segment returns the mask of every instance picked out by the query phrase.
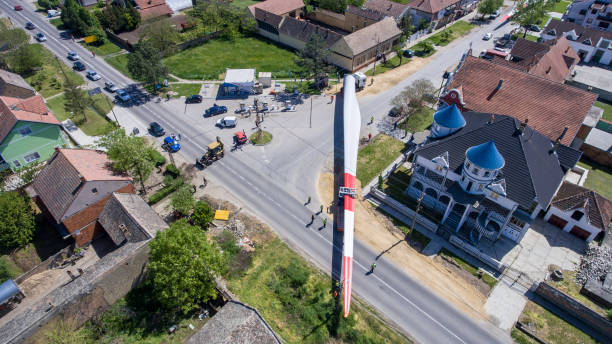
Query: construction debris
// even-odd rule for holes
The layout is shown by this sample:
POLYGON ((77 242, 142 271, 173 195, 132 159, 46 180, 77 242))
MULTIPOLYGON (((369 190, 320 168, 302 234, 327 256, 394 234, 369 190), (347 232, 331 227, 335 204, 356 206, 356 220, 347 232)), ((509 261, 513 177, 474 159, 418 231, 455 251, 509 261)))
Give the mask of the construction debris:
POLYGON ((592 279, 599 281, 603 281, 608 273, 612 271, 612 248, 606 247, 601 247, 594 244, 590 244, 587 249, 585 254, 582 258, 579 270, 576 276, 576 281, 581 285, 592 279))

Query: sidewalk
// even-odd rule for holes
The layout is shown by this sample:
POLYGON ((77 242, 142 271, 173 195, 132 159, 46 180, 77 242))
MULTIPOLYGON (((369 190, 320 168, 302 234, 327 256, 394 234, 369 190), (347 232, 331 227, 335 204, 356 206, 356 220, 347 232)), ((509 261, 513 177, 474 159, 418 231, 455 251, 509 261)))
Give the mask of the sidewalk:
POLYGON ((68 119, 62 122, 62 126, 67 134, 81 147, 86 146, 96 146, 96 137, 89 136, 84 133, 81 129, 76 126, 72 120, 68 119))
POLYGON ((143 122, 134 115, 128 109, 121 106, 114 106, 111 111, 106 116, 109 121, 113 122, 118 123, 118 125, 126 130, 127 135, 134 134, 135 130, 136 128, 138 132, 135 136, 144 136, 148 134, 148 128, 149 124, 143 122))

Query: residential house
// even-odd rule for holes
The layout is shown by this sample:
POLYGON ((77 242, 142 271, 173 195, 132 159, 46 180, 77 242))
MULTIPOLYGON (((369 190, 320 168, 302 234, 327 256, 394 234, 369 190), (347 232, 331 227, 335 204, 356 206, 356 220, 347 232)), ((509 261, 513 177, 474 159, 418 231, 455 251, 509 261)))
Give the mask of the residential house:
POLYGON ((370 9, 357 7, 349 5, 343 13, 339 13, 324 9, 317 8, 313 11, 308 13, 306 17, 312 22, 316 24, 322 24, 327 28, 344 35, 361 29, 378 22, 387 16, 380 12, 370 9))
POLYGON ((42 210, 53 221, 64 238, 72 237, 79 247, 104 234, 104 228, 97 220, 114 192, 123 193, 135 193, 131 177, 116 173, 111 168, 111 163, 104 152, 95 150, 77 149, 58 149, 32 183, 33 195, 42 210))
POLYGON ((216 344, 232 344, 236 343, 249 344, 281 344, 282 342, 265 320, 261 314, 254 308, 235 300, 230 300, 209 320, 205 323, 203 327, 186 341, 186 344, 199 344, 203 343, 216 344))
POLYGON ((364 3, 363 7, 368 9, 373 10, 388 16, 392 17, 399 23, 404 16, 409 13, 410 6, 389 0, 368 0, 364 3))
POLYGON ((455 104, 463 111, 470 110, 480 112, 503 114, 515 117, 520 121, 529 121, 529 125, 540 133, 552 140, 556 139, 562 132, 566 131, 561 143, 577 149, 581 146, 594 124, 587 117, 597 97, 595 94, 542 77, 524 72, 517 69, 475 57, 469 51, 464 57, 444 88, 440 101, 441 106, 455 104))
POLYGON ((495 58, 491 61, 500 62, 508 66, 522 71, 528 73, 546 78, 558 82, 563 83, 572 73, 574 68, 580 59, 569 43, 568 39, 560 38, 541 43, 530 41, 522 38, 518 38, 511 51, 509 60, 499 58, 495 58))
POLYGON ((142 21, 146 21, 156 19, 160 17, 170 17, 173 12, 171 8, 167 5, 165 0, 131 0, 136 8, 140 14, 142 21))
POLYGON ((433 29, 440 27, 454 20, 456 15, 462 15, 467 11, 472 9, 476 1, 470 0, 413 0, 408 3, 409 13, 412 19, 414 25, 418 27, 423 20, 429 23, 430 27, 433 29))
POLYGON ((250 12, 255 16, 255 8, 278 16, 288 16, 293 18, 297 18, 302 17, 304 12, 303 10, 305 6, 303 0, 268 0, 252 5, 248 7, 250 12))
POLYGON ((569 40, 572 47, 577 53, 581 60, 585 62, 597 62, 606 65, 612 63, 612 32, 602 30, 595 28, 590 28, 574 23, 555 20, 551 20, 540 36, 545 41, 557 38, 564 37, 569 40))
POLYGON ((603 237, 604 233, 611 228, 612 214, 612 202, 596 192, 568 182, 564 182, 553 199, 551 205, 544 218, 548 222, 558 227, 564 231, 571 233, 589 242, 598 237, 603 237))
POLYGON ((562 18, 563 21, 575 23, 590 28, 596 28, 612 32, 612 26, 609 24, 612 23, 612 4, 610 1, 600 0, 574 0, 566 9, 566 11, 562 18))
POLYGON ((34 96, 36 92, 20 75, 13 73, 0 69, 0 96, 4 96, 16 98, 20 98, 25 99, 34 96))
POLYGON ((516 118, 504 115, 468 111, 463 113, 453 104, 435 113, 430 139, 414 151, 412 178, 405 194, 415 199, 422 197, 421 205, 438 215, 441 220, 441 231, 449 235, 457 235, 474 244, 484 238, 494 242, 502 236, 518 243, 539 211, 547 208, 564 179, 566 172, 575 166, 581 156, 580 152, 562 144, 564 132, 554 141, 516 118))
POLYGON ((166 0, 166 3, 174 13, 193 7, 193 1, 191 0, 166 0))
POLYGON ((62 135, 60 126, 61 124, 45 104, 41 95, 35 95, 25 99, 4 96, 0 96, 0 145, 1 169, 9 168, 15 170, 37 161, 44 161, 51 157, 56 147, 63 147, 67 142, 62 135))

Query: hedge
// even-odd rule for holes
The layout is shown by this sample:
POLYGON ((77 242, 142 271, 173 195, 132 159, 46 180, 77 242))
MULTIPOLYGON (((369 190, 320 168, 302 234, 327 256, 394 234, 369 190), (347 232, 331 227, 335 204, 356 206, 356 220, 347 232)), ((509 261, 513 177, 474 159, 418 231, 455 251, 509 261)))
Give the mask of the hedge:
POLYGON ((184 182, 185 181, 181 178, 177 178, 174 183, 163 188, 156 192, 152 195, 149 198, 148 205, 152 205, 158 202, 170 194, 178 189, 184 182))
POLYGON ((156 150, 152 150, 152 159, 154 160, 155 164, 156 167, 164 165, 166 163, 166 159, 161 153, 156 150))

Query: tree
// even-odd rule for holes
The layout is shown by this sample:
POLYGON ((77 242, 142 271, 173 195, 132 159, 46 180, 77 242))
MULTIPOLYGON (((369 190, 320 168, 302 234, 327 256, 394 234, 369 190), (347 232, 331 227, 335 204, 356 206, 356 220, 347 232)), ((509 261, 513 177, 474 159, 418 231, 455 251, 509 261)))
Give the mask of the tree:
POLYGON ((131 135, 127 136, 122 128, 115 128, 98 141, 99 145, 107 149, 107 153, 108 157, 112 162, 113 169, 119 172, 129 172, 141 185, 142 190, 146 195, 146 190, 144 183, 149 177, 154 169, 155 161, 155 154, 151 151, 155 149, 147 144, 144 138, 131 135))
POLYGON ((93 27, 99 26, 99 23, 94 15, 89 11, 78 4, 77 4, 75 0, 65 0, 64 3, 61 14, 61 18, 64 25, 68 28, 72 30, 73 34, 79 36, 83 36, 93 27))
POLYGON ((435 96, 434 95, 436 88, 428 79, 419 79, 408 86, 392 100, 392 105, 400 110, 400 117, 399 121, 403 121, 404 125, 404 130, 407 130, 406 126, 408 118, 422 107, 425 101, 433 101, 435 96))
POLYGON ((395 52, 399 59, 399 65, 397 66, 401 66, 402 64, 403 55, 403 51, 401 47, 402 46, 399 46, 395 47, 395 52))
POLYGON ((76 121, 77 119, 82 117, 83 122, 87 122, 87 118, 86 114, 87 110, 92 104, 93 102, 89 95, 86 91, 82 89, 68 78, 67 77, 64 90, 64 96, 66 100, 64 106, 65 111, 72 114, 72 119, 76 121))
POLYGON ((20 46, 10 54, 12 55, 9 58, 9 62, 13 69, 18 74, 27 76, 31 74, 36 68, 42 66, 42 57, 37 48, 30 44, 25 44, 20 46))
POLYGON ((19 28, 14 28, 3 25, 0 25, 0 47, 2 47, 2 54, 9 53, 20 47, 29 43, 30 37, 23 29, 19 28))
POLYGON ((13 191, 0 194, 0 248, 4 251, 23 247, 32 240, 36 227, 35 228, 34 212, 30 206, 29 199, 13 191))
POLYGON ((195 205, 193 213, 191 216, 193 223, 202 228, 207 228, 214 218, 214 212, 207 202, 200 200, 195 205))
POLYGON ((179 34, 168 19, 154 21, 144 29, 144 37, 152 44, 154 48, 161 52, 163 56, 168 56, 173 54, 177 50, 176 44, 179 40, 179 34))
POLYGON ((330 52, 326 45, 325 41, 319 34, 314 34, 306 44, 304 48, 298 52, 298 57, 294 62, 300 67, 310 76, 316 76, 322 73, 324 73, 330 70, 327 60, 330 54, 330 52))
POLYGON ((46 11, 53 8, 57 8, 59 5, 59 0, 38 0, 37 2, 39 6, 45 10, 46 11))
POLYGON ((170 204, 175 211, 182 215, 188 215, 194 208, 196 202, 194 198, 191 190, 192 186, 188 184, 184 184, 172 195, 170 200, 170 204))
POLYGON ((152 42, 141 39, 136 45, 134 53, 128 55, 128 70, 138 79, 142 80, 147 83, 152 85, 157 83, 168 76, 169 70, 162 62, 162 55, 160 50, 156 49, 152 42))
POLYGON ((412 18, 410 15, 411 14, 407 14, 401 18, 400 24, 399 26, 402 31, 402 32, 405 37, 409 37, 415 30, 415 26, 413 25, 412 18))
POLYGON ((125 6, 113 4, 107 6, 102 10, 96 10, 94 13, 103 28, 111 30, 115 33, 119 33, 136 29, 141 22, 141 17, 139 12, 132 6, 131 2, 126 1, 125 6))
POLYGON ((554 0, 521 0, 517 5, 517 10, 510 18, 511 21, 520 25, 524 30, 523 38, 525 38, 527 33, 527 27, 530 25, 541 24, 542 19, 546 14, 554 5, 554 0))
POLYGON ((485 16, 486 15, 490 15, 496 12, 497 10, 501 5, 498 6, 499 1, 497 0, 482 0, 478 5, 478 12, 482 14, 482 20, 484 20, 485 16))
POLYGON ((227 270, 227 262, 215 243, 208 240, 206 233, 199 228, 190 225, 183 219, 174 223, 165 231, 158 233, 155 239, 150 244, 149 278, 152 284, 153 293, 160 304, 170 310, 180 310, 185 314, 198 308, 200 304, 217 297, 215 278, 224 274, 227 270))

